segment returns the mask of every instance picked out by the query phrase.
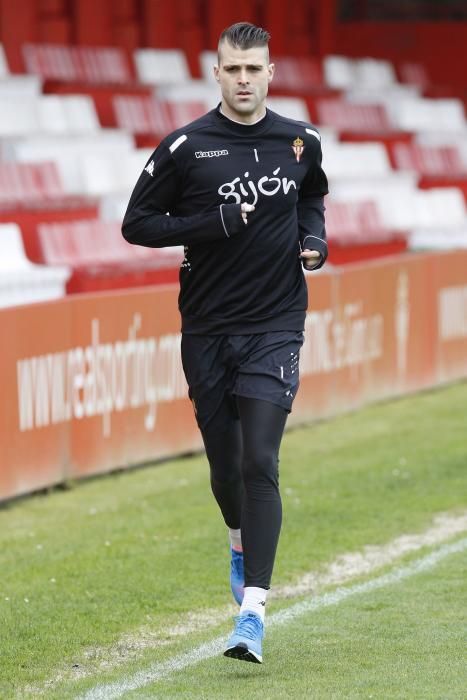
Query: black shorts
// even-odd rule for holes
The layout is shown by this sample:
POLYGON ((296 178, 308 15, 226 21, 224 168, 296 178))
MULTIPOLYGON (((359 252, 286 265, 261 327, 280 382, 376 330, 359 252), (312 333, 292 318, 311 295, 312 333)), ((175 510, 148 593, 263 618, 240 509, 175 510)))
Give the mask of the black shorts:
POLYGON ((189 389, 189 396, 193 403, 199 428, 204 431, 207 427, 217 429, 221 428, 234 418, 238 417, 235 396, 247 397, 265 400, 281 406, 290 413, 299 385, 299 353, 305 337, 301 331, 276 331, 250 335, 201 335, 183 334, 181 348, 183 366, 189 389))

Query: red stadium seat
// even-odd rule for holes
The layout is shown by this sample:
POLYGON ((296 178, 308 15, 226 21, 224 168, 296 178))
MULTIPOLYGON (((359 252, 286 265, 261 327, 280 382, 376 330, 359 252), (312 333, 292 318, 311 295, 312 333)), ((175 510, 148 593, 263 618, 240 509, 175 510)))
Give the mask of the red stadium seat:
POLYGON ((429 87, 431 83, 426 67, 420 63, 414 62, 402 61, 396 67, 396 71, 401 82, 419 87, 423 91, 429 87))
POLYGON ((40 205, 44 205, 51 200, 63 199, 65 194, 56 164, 52 162, 36 163, 22 163, 2 162, 0 166, 0 209, 14 209, 40 205))
POLYGON ((415 144, 399 143, 393 146, 389 151, 390 158, 394 166, 399 169, 414 170, 424 176, 467 177, 467 165, 463 160, 459 149, 454 145, 432 146, 415 144))
POLYGON ((376 202, 371 200, 353 201, 334 201, 330 199, 326 204, 326 226, 329 248, 329 260, 331 264, 341 264, 398 253, 407 249, 407 239, 405 233, 388 229, 383 222, 376 202))
POLYGON ((318 123, 342 131, 350 131, 372 133, 378 133, 391 132, 393 128, 388 115, 383 105, 379 104, 371 104, 351 103, 341 99, 331 99, 324 98, 316 100, 316 106, 318 123))
POLYGON ((96 219, 62 223, 41 224, 37 227, 40 261, 50 265, 69 265, 74 272, 67 286, 68 293, 119 288, 127 286, 139 286, 174 282, 178 281, 178 270, 183 257, 183 249, 179 247, 156 249, 139 246, 132 246, 125 241, 121 233, 121 222, 106 222, 96 219))
POLYGON ((206 110, 205 105, 202 101, 170 101, 147 97, 122 95, 116 95, 113 99, 113 103, 116 126, 136 134, 155 134, 162 138, 172 131, 179 128, 204 114, 206 110))
POLYGON ((288 91, 292 91, 298 95, 324 87, 323 82, 323 73, 321 63, 318 59, 306 56, 298 57, 283 56, 274 58, 275 67, 274 80, 272 84, 275 89, 284 89, 288 91))
POLYGON ((135 78, 129 58, 123 49, 112 47, 91 47, 58 45, 54 44, 24 44, 23 49, 23 54, 26 72, 39 75, 45 80, 68 82, 81 82, 95 84, 122 84, 134 82, 135 78))

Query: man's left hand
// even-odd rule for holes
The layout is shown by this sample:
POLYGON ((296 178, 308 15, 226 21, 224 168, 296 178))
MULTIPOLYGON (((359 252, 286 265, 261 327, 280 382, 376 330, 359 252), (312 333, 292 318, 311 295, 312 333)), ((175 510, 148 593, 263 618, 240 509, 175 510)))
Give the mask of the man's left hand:
POLYGON ((306 269, 310 270, 314 269, 319 262, 321 258, 321 254, 316 250, 304 249, 300 254, 300 258, 303 260, 304 266, 306 269))

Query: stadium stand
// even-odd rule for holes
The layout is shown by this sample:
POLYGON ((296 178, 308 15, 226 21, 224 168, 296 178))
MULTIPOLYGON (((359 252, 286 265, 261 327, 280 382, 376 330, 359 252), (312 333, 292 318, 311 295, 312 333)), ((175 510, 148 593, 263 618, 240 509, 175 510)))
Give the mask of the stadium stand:
POLYGON ((120 48, 90 47, 74 47, 58 44, 27 44, 22 47, 23 63, 29 78, 40 79, 43 84, 43 92, 57 94, 80 94, 89 96, 93 101, 102 126, 116 126, 113 120, 112 99, 117 88, 120 94, 149 96, 151 89, 139 83, 137 79, 131 53, 120 48))
MULTIPOLYGON (((172 256, 150 250, 132 257, 133 248, 122 243, 117 222, 122 218, 132 187, 152 151, 164 136, 218 104, 220 94, 211 69, 217 63, 217 52, 203 48, 200 36, 193 34, 193 46, 199 46, 194 65, 193 54, 170 48, 169 38, 157 48, 139 48, 26 42, 20 50, 24 73, 11 74, 6 53, 0 44, 0 222, 16 221, 21 230, 28 259, 51 265, 67 265, 74 270, 67 292, 160 281, 171 265, 170 279, 174 279, 181 251, 172 256), (137 280, 137 265, 143 271, 137 280)), ((281 114, 319 125, 323 143, 324 166, 331 182, 327 208, 330 261, 336 264, 422 247, 464 246, 466 235, 467 167, 467 127, 462 91, 434 84, 423 63, 329 54, 322 57, 301 55, 281 50, 275 60, 276 70, 268 105, 281 114)))
POLYGON ((65 285, 70 275, 70 270, 65 266, 51 267, 44 265, 36 265, 29 261, 25 253, 20 228, 14 223, 0 224, 0 307, 4 307, 54 299, 64 296, 65 292, 65 285))

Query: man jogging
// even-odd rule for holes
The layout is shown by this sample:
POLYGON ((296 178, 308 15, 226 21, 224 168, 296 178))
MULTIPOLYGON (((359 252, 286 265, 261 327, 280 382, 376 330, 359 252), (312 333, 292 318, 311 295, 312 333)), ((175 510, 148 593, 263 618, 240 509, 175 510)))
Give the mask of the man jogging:
POLYGON ((241 610, 224 655, 261 664, 266 597, 269 590, 282 518, 278 478, 278 455, 286 420, 299 385, 299 361, 307 303, 307 287, 302 269, 321 268, 327 256, 323 199, 328 190, 326 177, 321 167, 320 136, 314 126, 282 117, 266 108, 266 97, 275 66, 269 62, 268 32, 248 23, 238 23, 223 31, 219 39, 218 64, 213 71, 223 93, 219 107, 166 137, 151 156, 133 191, 123 223, 123 236, 131 243, 154 247, 185 245, 185 255, 180 272, 179 306, 182 319, 182 363, 210 467, 211 488, 230 533, 231 588, 241 610))

